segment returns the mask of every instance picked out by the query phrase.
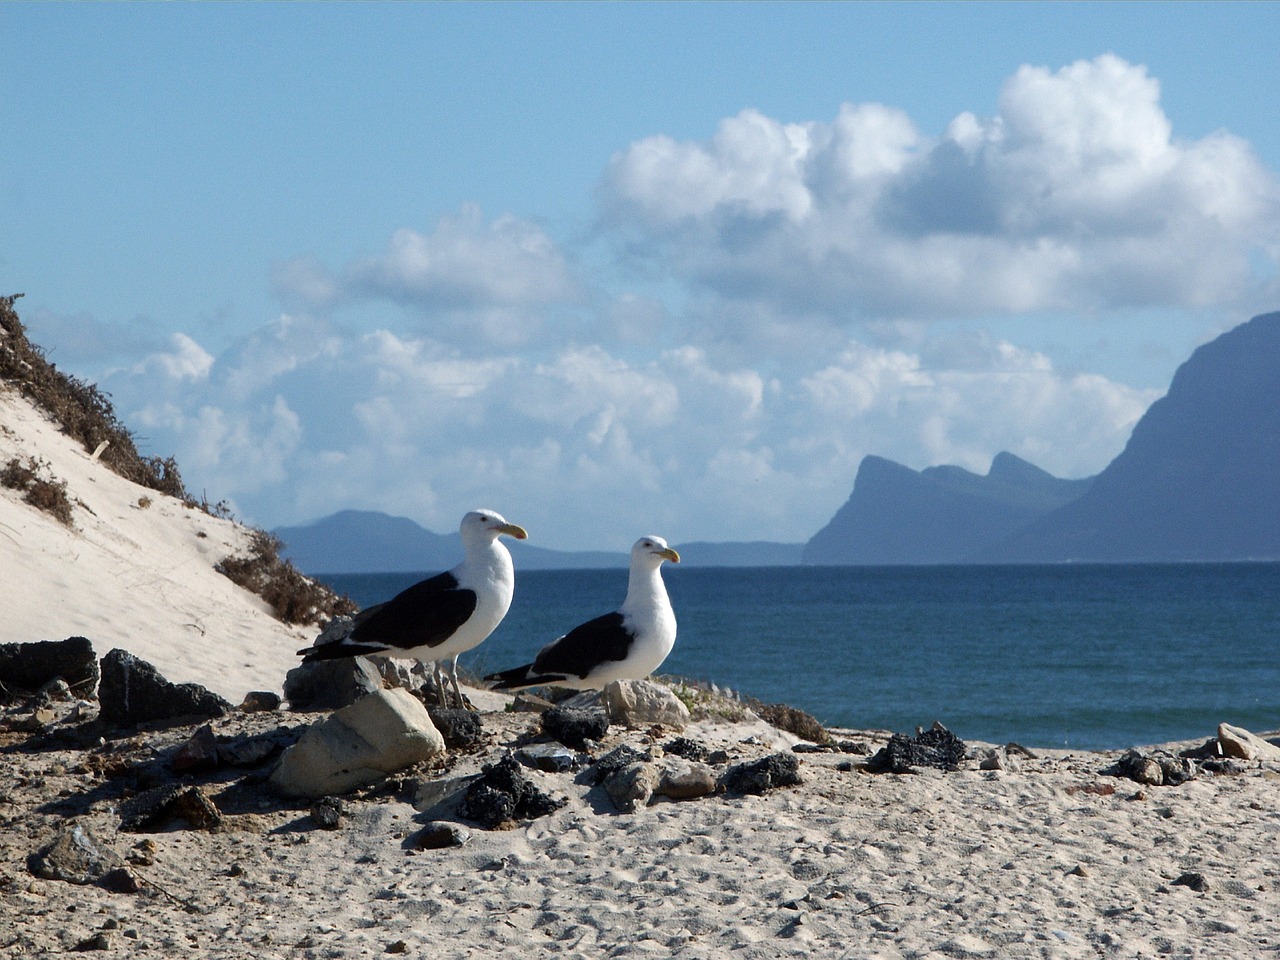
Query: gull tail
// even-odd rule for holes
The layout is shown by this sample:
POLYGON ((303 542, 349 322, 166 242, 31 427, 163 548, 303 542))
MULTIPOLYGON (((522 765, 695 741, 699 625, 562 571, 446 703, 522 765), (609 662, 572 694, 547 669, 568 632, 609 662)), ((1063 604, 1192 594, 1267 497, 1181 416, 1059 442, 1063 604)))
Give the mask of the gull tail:
POLYGON ((334 642, 329 642, 297 651, 297 654, 303 657, 302 664, 351 657, 376 655, 384 653, 390 648, 381 644, 353 642, 345 639, 334 642))
POLYGON ((493 682, 492 690, 514 690, 534 686, 554 684, 565 680, 566 676, 562 674, 535 674, 533 670, 534 664, 530 663, 523 666, 486 675, 484 680, 493 682))

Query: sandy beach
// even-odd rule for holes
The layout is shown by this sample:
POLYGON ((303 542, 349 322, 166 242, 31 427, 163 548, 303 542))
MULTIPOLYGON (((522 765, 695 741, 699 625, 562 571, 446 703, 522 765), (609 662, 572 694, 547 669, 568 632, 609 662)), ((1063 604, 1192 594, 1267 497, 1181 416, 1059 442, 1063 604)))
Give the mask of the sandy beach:
MULTIPOLYGON (((217 829, 198 829, 179 819, 152 833, 121 830, 121 793, 144 785, 137 771, 162 768, 194 727, 147 731, 76 750, 6 734, 0 820, 0 954, 40 957, 93 948, 109 955, 326 958, 397 954, 426 957, 570 956, 773 957, 1253 957, 1280 950, 1280 892, 1273 848, 1280 821, 1275 802, 1280 764, 1251 762, 1238 775, 1201 775, 1177 787, 1151 787, 1101 773, 1118 755, 1093 753, 1011 756, 1004 771, 981 770, 967 760, 958 771, 873 775, 849 761, 866 758, 841 752, 799 754, 802 783, 757 795, 716 794, 694 800, 658 801, 626 814, 582 772, 527 774, 563 807, 546 816, 490 831, 458 820, 471 839, 450 849, 414 850, 414 837, 429 815, 414 805, 425 784, 470 775, 537 733, 537 715, 504 712, 489 693, 468 691, 481 704, 487 745, 346 796, 338 829, 322 829, 307 804, 282 800, 251 774, 187 776, 186 783, 203 783, 227 816, 217 829), (27 858, 69 824, 79 825, 124 861, 140 883, 136 893, 33 877, 27 858)), ((760 723, 704 720, 682 734, 736 762, 791 749, 797 738, 760 723)), ((316 719, 316 714, 234 714, 212 724, 223 740, 316 719)), ((613 727, 595 755, 624 743, 660 756, 674 732, 613 727)), ((879 747, 886 734, 834 731, 837 738, 879 747)))

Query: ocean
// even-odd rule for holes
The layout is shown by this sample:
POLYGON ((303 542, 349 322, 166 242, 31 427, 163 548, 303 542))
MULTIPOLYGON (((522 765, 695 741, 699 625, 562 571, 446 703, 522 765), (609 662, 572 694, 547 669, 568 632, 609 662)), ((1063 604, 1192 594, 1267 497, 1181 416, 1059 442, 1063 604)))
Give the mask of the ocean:
MULTIPOLYGON (((829 726, 909 732, 938 720, 963 739, 1069 749, 1106 749, 1213 736, 1220 721, 1258 731, 1280 729, 1280 564, 1229 564, 1000 566, 708 568, 665 565, 663 571, 679 625, 675 649, 659 672, 717 684, 765 702, 783 702, 807 711, 829 726)), ((543 645, 585 619, 616 609, 626 591, 626 570, 519 571, 512 610, 494 635, 460 662, 477 674, 526 663, 543 645)), ((325 575, 319 577, 363 606, 387 599, 421 574, 325 575)))

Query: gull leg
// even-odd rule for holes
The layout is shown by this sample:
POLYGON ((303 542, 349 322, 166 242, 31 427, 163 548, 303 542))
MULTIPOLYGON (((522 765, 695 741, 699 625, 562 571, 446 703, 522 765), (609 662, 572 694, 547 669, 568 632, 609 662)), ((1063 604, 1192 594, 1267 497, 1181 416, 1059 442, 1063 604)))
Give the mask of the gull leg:
POLYGON ((448 707, 447 695, 441 665, 442 660, 437 660, 433 662, 434 677, 437 695, 438 705, 442 707, 448 707))
POLYGON ((453 689, 457 699, 459 709, 465 709, 465 702, 461 693, 458 677, 458 657, 456 654, 452 659, 450 669, 450 675, 453 689))

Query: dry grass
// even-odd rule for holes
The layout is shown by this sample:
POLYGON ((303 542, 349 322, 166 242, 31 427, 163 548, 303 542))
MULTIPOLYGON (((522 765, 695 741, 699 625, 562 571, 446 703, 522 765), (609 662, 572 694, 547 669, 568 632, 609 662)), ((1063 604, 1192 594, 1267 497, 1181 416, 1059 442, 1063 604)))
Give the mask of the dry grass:
MULTIPOLYGON (((117 418, 108 396, 94 385, 61 372, 47 360, 42 349, 29 340, 13 305, 22 294, 0 297, 0 383, 11 385, 52 417, 60 427, 113 472, 148 489, 175 498, 210 515, 230 520, 230 511, 225 502, 211 504, 206 495, 196 500, 184 487, 175 458, 141 455, 129 430, 117 418)), ((307 578, 279 555, 280 543, 264 531, 254 531, 253 551, 247 557, 227 559, 216 569, 265 599, 285 623, 320 623, 337 614, 354 612, 352 601, 307 578)), ((3 468, 0 485, 26 491, 26 501, 71 525, 71 508, 65 484, 39 477, 39 462, 14 460, 3 468)), ((150 505, 151 499, 145 495, 138 500, 139 509, 150 505)))

